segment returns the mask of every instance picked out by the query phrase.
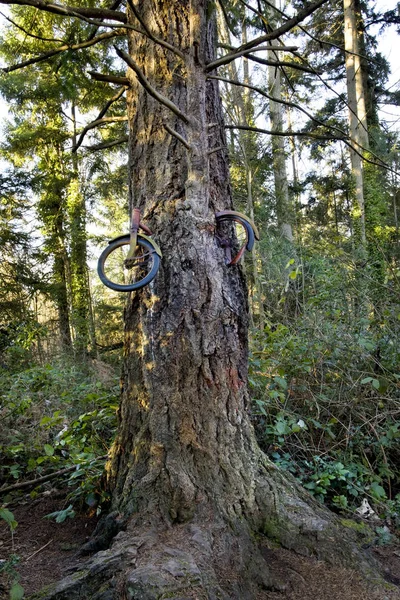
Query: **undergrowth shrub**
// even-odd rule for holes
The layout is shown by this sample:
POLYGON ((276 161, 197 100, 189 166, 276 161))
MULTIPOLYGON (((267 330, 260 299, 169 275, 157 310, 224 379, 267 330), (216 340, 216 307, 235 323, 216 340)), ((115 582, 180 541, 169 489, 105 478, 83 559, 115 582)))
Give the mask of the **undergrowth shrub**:
POLYGON ((369 297, 358 298, 353 264, 348 257, 325 258, 321 255, 301 260, 281 261, 280 279, 289 278, 297 261, 295 296, 290 313, 285 296, 295 294, 289 285, 281 288, 281 301, 276 301, 274 311, 269 310, 264 329, 254 331, 252 336, 249 379, 253 401, 253 418, 259 442, 264 450, 283 469, 289 471, 314 495, 333 509, 354 511, 366 496, 380 514, 390 517, 398 527, 400 518, 400 475, 397 467, 400 462, 400 314, 390 287, 383 291, 381 305, 374 305, 369 297))
POLYGON ((89 506, 94 506, 104 499, 97 483, 104 467, 104 458, 114 436, 119 392, 118 379, 111 373, 100 381, 95 367, 87 365, 76 365, 70 360, 41 366, 35 366, 16 373, 4 370, 0 372, 0 413, 2 424, 0 435, 0 478, 3 483, 11 484, 24 479, 31 479, 71 466, 76 466, 68 476, 68 484, 71 489, 70 499, 86 502, 89 506))

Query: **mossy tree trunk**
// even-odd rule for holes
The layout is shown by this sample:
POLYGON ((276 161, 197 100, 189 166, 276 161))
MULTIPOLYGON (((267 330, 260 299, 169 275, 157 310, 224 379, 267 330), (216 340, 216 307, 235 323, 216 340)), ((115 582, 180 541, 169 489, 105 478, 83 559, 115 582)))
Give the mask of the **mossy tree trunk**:
MULTIPOLYGON (((76 355, 86 358, 90 341, 92 348, 95 348, 94 329, 92 322, 91 301, 88 277, 87 256, 87 214, 86 203, 80 179, 78 154, 72 153, 71 170, 67 193, 67 202, 70 230, 70 279, 72 314, 72 322, 74 334, 74 351, 76 355)), ((76 108, 73 101, 71 108, 71 118, 73 126, 72 146, 75 147, 77 138, 76 129, 76 108)))

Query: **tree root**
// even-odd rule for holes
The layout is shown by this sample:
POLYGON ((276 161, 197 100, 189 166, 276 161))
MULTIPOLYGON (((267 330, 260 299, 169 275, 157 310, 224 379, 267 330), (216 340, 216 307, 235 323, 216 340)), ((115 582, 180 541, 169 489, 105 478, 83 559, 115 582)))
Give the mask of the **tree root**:
MULTIPOLYGON (((200 523, 154 526, 154 520, 146 523, 136 515, 129 523, 126 530, 118 533, 109 549, 95 554, 76 572, 32 597, 31 600, 160 600, 168 599, 183 600, 253 600, 265 597, 272 591, 285 597, 286 591, 304 585, 304 577, 287 563, 279 563, 277 551, 270 544, 264 536, 252 537, 246 522, 238 522, 234 528, 214 518, 204 519, 200 523)), ((375 565, 364 558, 363 571, 368 564, 370 577, 379 578, 375 565)), ((315 542, 318 546, 321 542, 316 538, 315 542)))

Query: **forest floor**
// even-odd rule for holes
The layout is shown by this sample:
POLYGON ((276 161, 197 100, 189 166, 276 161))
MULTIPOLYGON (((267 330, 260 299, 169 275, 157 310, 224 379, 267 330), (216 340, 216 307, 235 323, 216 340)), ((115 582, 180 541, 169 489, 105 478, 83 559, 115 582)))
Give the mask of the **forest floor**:
MULTIPOLYGON (((27 497, 25 501, 10 507, 18 523, 12 541, 10 531, 5 522, 0 521, 0 560, 8 559, 12 553, 20 558, 17 568, 26 598, 49 584, 62 578, 78 562, 82 563, 82 558, 77 558, 76 554, 81 545, 87 541, 96 526, 96 518, 78 514, 72 519, 68 519, 62 523, 56 523, 54 519, 44 518, 50 513, 65 509, 67 504, 64 491, 52 490, 33 500, 27 497)), ((261 591, 257 600, 400 600, 400 543, 383 546, 377 546, 370 551, 380 561, 390 583, 367 586, 359 573, 351 570, 332 566, 313 558, 304 557, 284 549, 263 547, 262 552, 269 566, 285 581, 285 574, 289 574, 287 588, 281 591, 261 591)), ((0 580, 0 600, 8 600, 8 593, 2 592, 0 580)))

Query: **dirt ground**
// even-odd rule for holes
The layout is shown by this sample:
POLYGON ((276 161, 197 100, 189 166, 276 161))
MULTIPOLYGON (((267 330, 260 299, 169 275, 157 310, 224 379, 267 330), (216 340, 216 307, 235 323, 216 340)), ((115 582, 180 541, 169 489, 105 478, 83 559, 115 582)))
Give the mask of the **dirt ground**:
POLYGON ((88 540, 96 525, 96 519, 81 515, 77 515, 72 519, 68 518, 64 523, 59 524, 53 519, 44 518, 50 513, 64 509, 69 505, 63 491, 52 490, 34 500, 26 499, 18 504, 7 506, 13 513, 18 525, 14 533, 14 540, 12 541, 9 528, 4 521, 0 520, 0 559, 8 559, 11 553, 21 557, 16 569, 20 575, 20 583, 24 589, 26 597, 38 591, 45 586, 61 578, 71 566, 77 562, 76 553, 80 546, 88 540))
MULTIPOLYGON (((18 555, 20 559, 17 569, 20 574, 20 582, 26 592, 24 597, 28 597, 45 586, 63 577, 70 568, 78 562, 76 553, 80 546, 88 540, 96 525, 96 519, 83 515, 78 515, 58 525, 53 519, 43 518, 49 513, 66 508, 68 504, 62 491, 52 490, 34 500, 25 497, 24 503, 8 507, 12 511, 18 523, 13 542, 7 525, 0 520, 0 560, 8 559, 11 553, 18 555)), ((263 547, 262 552, 269 566, 277 572, 284 583, 281 589, 273 591, 261 591, 258 600, 400 600, 400 544, 387 546, 377 546, 371 550, 387 572, 388 583, 383 585, 367 586, 359 574, 350 570, 330 566, 316 559, 301 557, 285 549, 263 547)), ((8 594, 0 594, 1 600, 8 598, 8 594)))

